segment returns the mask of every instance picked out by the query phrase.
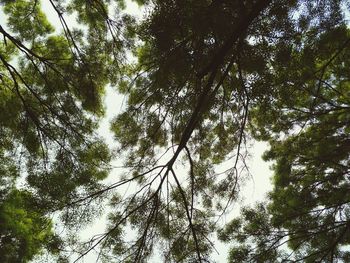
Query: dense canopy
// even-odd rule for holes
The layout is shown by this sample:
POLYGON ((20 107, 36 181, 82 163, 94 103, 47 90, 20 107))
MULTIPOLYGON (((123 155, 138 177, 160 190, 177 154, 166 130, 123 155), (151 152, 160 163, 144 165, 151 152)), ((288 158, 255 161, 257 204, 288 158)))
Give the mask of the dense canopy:
POLYGON ((125 12, 126 3, 121 0, 80 0, 18 1, 0 0, 0 249, 0 262, 78 262, 97 250, 97 262, 152 262, 154 255, 162 262, 213 262, 211 256, 218 238, 231 246, 227 262, 350 262, 350 176, 349 172, 350 136, 350 32, 348 22, 350 2, 345 0, 248 0, 169 0, 137 1, 144 15, 139 20, 125 12), (264 158, 273 162, 273 189, 261 203, 242 209, 239 217, 233 219, 229 212, 238 199, 242 185, 249 177, 249 168, 246 163, 250 151, 249 144, 255 140, 269 142, 264 158), (107 84, 116 89, 126 102, 121 112, 116 111, 110 127, 118 146, 113 150, 97 131, 105 112, 103 100, 107 84), (79 239, 78 231, 107 213, 105 232, 91 237, 88 241, 79 239), (116 175, 112 160, 123 161, 123 170, 116 175), (221 218, 226 214, 231 220, 223 226, 221 218))

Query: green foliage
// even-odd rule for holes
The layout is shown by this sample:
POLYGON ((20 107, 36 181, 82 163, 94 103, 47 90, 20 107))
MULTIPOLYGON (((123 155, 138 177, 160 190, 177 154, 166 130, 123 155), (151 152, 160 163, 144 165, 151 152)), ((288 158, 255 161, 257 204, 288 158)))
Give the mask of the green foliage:
POLYGON ((229 254, 229 262, 280 262, 291 261, 320 262, 349 261, 349 252, 345 249, 349 244, 349 162, 350 54, 348 50, 350 33, 345 19, 344 6, 350 6, 347 0, 323 0, 316 3, 304 0, 282 1, 255 0, 247 1, 175 1, 171 0, 135 1, 147 10, 140 22, 131 16, 118 12, 125 8, 126 2, 104 0, 88 1, 77 0, 49 1, 61 24, 57 29, 51 25, 39 1, 15 1, 1 0, 0 4, 7 21, 0 28, 0 203, 0 259, 5 262, 27 262, 46 250, 59 260, 66 256, 61 248, 71 243, 73 250, 80 253, 78 260, 98 247, 102 261, 149 262, 155 250, 161 248, 164 262, 208 262, 213 249, 211 240, 221 217, 237 199, 240 187, 249 171, 246 166, 249 139, 269 141, 271 147, 264 158, 274 162, 273 189, 264 203, 242 210, 241 215, 219 230, 219 238, 234 245, 229 254), (112 155, 109 148, 96 134, 99 122, 105 111, 102 101, 106 84, 117 85, 119 92, 125 96, 126 108, 112 120, 111 128, 118 143, 117 157, 123 158, 126 170, 108 187, 101 182, 108 176, 112 155), (77 242, 72 230, 91 222, 103 209, 109 197, 110 212, 106 232, 84 243, 77 242), (59 221, 68 227, 68 235, 58 237, 49 216, 54 212, 59 214, 59 221), (130 184, 134 190, 120 196, 120 188, 130 184), (67 18, 76 18, 76 28, 69 24, 67 18), (134 62, 126 63, 132 53, 134 62), (133 235, 126 235, 131 228, 133 235))
MULTIPOLYGON (((53 225, 49 217, 53 211, 61 211, 66 222, 72 225, 85 223, 89 217, 78 203, 72 208, 72 202, 95 192, 102 186, 101 181, 107 177, 111 155, 107 146, 95 133, 99 119, 105 114, 101 99, 109 77, 108 67, 115 62, 112 58, 111 35, 107 33, 107 18, 102 10, 87 6, 83 9, 78 9, 82 5, 76 1, 52 1, 51 5, 62 23, 62 27, 55 30, 42 10, 41 1, 21 1, 0 1, 1 11, 7 16, 2 19, 0 50, 0 170, 1 194, 0 229, 1 235, 0 248, 1 262, 27 262, 44 251, 55 254, 61 253, 59 243, 64 241, 64 236, 58 238, 54 233, 53 225), (81 26, 85 26, 85 31, 71 29, 64 19, 69 6, 73 6, 79 14, 81 26)), ((57 257, 62 259, 64 254, 57 257)))
POLYGON ((60 241, 58 237, 53 234, 51 221, 47 218, 41 215, 42 211, 34 206, 33 197, 29 192, 14 190, 10 190, 6 196, 1 196, 0 211, 0 221, 1 225, 0 234, 0 256, 1 262, 28 262, 45 247, 53 253, 57 253, 60 248, 60 241))
MULTIPOLYGON (((347 172, 330 163, 347 166, 348 152, 347 144, 348 78, 347 68, 349 35, 342 9, 348 1, 324 1, 318 6, 308 1, 244 1, 152 1, 151 11, 136 29, 141 41, 134 53, 138 60, 136 64, 124 68, 124 77, 119 86, 120 92, 127 95, 127 107, 111 124, 120 145, 119 151, 126 154, 125 162, 139 182, 141 190, 117 207, 128 210, 130 205, 136 209, 126 221, 140 232, 134 245, 137 249, 132 255, 148 257, 157 236, 161 236, 170 244, 169 255, 164 256, 165 260, 181 261, 185 256, 177 245, 183 241, 156 224, 156 215, 172 221, 178 232, 191 230, 194 244, 192 248, 198 262, 205 259, 211 249, 201 251, 207 241, 198 245, 197 234, 203 240, 215 224, 212 215, 223 212, 236 197, 244 165, 239 166, 245 155, 244 147, 250 136, 270 142, 271 150, 264 156, 268 160, 275 160, 274 190, 270 195, 268 205, 242 211, 242 219, 228 225, 220 236, 224 241, 237 242, 229 257, 230 262, 278 262, 288 258, 288 253, 277 247, 287 242, 293 252, 291 259, 319 260, 346 257, 340 248, 348 242, 340 240, 347 234, 346 211, 334 213, 339 207, 332 207, 328 215, 318 215, 315 209, 327 211, 328 207, 340 202, 341 195, 346 200, 347 172), (189 165, 186 177, 176 171, 178 157, 189 165), (228 161, 233 165, 222 174, 217 172, 217 166, 228 161), (204 219, 202 229, 196 229, 193 223, 204 219), (186 219, 190 227, 175 226, 186 219), (329 173, 334 174, 334 183, 328 182, 329 173), (294 218, 296 212, 305 213, 305 217, 294 218), (338 232, 333 227, 339 223, 338 232), (332 235, 331 241, 325 239, 332 235), (168 212, 162 216, 163 210, 168 212)), ((347 202, 340 207, 347 209, 347 202)))
POLYGON ((42 37, 54 31, 54 29, 47 19, 45 14, 42 12, 39 0, 35 5, 32 1, 22 0, 17 1, 4 1, 6 2, 3 9, 4 13, 9 16, 8 18, 7 25, 13 33, 17 33, 21 41, 33 41, 39 37, 42 37))
MULTIPOLYGON (((311 27, 309 33, 304 33, 305 39, 297 45, 289 45, 288 50, 289 62, 278 58, 270 63, 276 75, 271 83, 274 98, 253 109, 252 126, 255 136, 260 139, 269 140, 271 147, 265 154, 265 159, 276 162, 273 167, 274 175, 273 179, 274 189, 269 194, 264 213, 270 217, 260 221, 268 224, 268 233, 260 233, 264 228, 261 224, 254 230, 255 219, 246 217, 243 209, 241 221, 245 221, 241 230, 250 240, 240 238, 236 230, 226 229, 230 235, 238 235, 230 239, 239 242, 230 253, 231 257, 244 253, 239 249, 250 247, 244 255, 244 262, 276 262, 289 260, 307 262, 346 262, 348 255, 345 248, 349 243, 349 197, 348 193, 349 181, 348 171, 349 161, 348 133, 349 93, 343 85, 350 76, 345 69, 349 62, 348 42, 350 31, 341 23, 336 28, 326 29, 311 27), (260 239, 264 239, 264 244, 273 243, 261 250, 260 239), (265 259, 265 255, 278 255, 275 259, 265 259), (287 248, 282 244, 289 244, 287 248)), ((254 213, 261 213, 258 208, 254 213)), ((227 234, 222 237, 224 241, 227 234)))

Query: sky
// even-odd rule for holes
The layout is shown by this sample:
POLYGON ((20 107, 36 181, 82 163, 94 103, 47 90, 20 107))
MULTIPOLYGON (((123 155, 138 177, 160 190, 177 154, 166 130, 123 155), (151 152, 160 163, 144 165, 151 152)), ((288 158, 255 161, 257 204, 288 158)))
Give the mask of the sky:
MULTIPOLYGON (((266 149, 267 151, 267 144, 260 142, 254 142, 250 150, 251 155, 247 163, 250 169, 251 178, 246 183, 241 192, 242 198, 243 200, 234 205, 234 209, 227 215, 223 217, 223 222, 228 222, 233 216, 237 216, 239 213, 239 208, 243 205, 252 204, 263 199, 267 191, 271 190, 271 180, 270 182, 271 172, 269 168, 271 163, 264 162, 261 158, 261 156, 266 149)), ((113 147, 117 145, 109 128, 110 121, 122 110, 125 105, 125 98, 117 93, 115 87, 107 86, 104 101, 106 109, 106 116, 102 121, 98 131, 100 135, 104 137, 108 145, 113 147)), ((97 233, 103 233, 105 225, 103 218, 97 220, 94 224, 81 232, 81 237, 87 239, 97 233)), ((42 5, 44 10, 50 21, 55 27, 60 28, 59 20, 55 12, 51 6, 48 0, 42 0, 42 5)), ((215 243, 217 252, 213 251, 213 260, 220 262, 226 262, 228 246, 216 241, 215 243)), ((142 12, 136 3, 127 0, 127 7, 125 11, 130 14, 142 17, 142 12)), ((114 182, 121 172, 120 169, 112 169, 107 181, 114 182)), ((92 253, 79 262, 90 263, 96 262, 96 256, 92 253)), ((76 23, 72 17, 66 17, 68 25, 76 25, 76 23)), ((161 262, 159 257, 156 256, 149 262, 154 263, 161 262)), ((0 24, 4 25, 4 19, 3 14, 0 13, 0 24)), ((113 164, 118 164, 121 160, 115 160, 113 164)), ((74 259, 72 258, 72 263, 74 259)))

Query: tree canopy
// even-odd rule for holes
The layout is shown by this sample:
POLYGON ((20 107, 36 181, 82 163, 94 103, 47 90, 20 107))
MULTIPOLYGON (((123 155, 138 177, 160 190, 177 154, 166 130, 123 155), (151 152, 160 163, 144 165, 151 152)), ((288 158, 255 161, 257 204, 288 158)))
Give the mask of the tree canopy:
POLYGON ((231 246, 228 262, 348 262, 350 258, 350 177, 349 172, 350 124, 350 32, 347 20, 350 2, 345 0, 292 0, 288 1, 272 0, 186 0, 136 1, 144 10, 143 18, 138 20, 123 11, 127 3, 121 0, 50 0, 44 9, 40 0, 0 0, 1 9, 4 19, 0 19, 0 125, 0 259, 4 262, 29 262, 45 251, 51 255, 53 262, 77 262, 97 249, 100 262, 148 262, 154 253, 159 253, 163 262, 212 262, 211 254, 215 247, 215 236, 231 246), (253 207, 244 207, 238 217, 223 226, 220 220, 238 200, 241 186, 250 173, 246 163, 250 150, 249 143, 254 140, 267 141, 270 146, 263 157, 273 162, 273 189, 262 202, 253 207), (126 105, 110 124, 118 147, 112 150, 96 131, 105 111, 102 101, 107 84, 113 87, 126 98, 126 105), (109 213, 105 232, 94 236, 86 242, 77 239, 76 231, 105 213, 109 213), (113 167, 111 160, 124 161, 123 173, 114 178, 111 185, 105 181, 113 167), (49 7, 61 24, 54 27, 47 16, 49 7), (64 235, 54 228, 54 221, 66 229, 64 235))

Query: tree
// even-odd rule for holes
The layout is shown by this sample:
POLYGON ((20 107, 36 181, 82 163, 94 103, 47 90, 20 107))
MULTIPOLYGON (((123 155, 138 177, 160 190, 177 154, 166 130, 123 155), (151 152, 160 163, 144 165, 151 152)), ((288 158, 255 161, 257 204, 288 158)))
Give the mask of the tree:
POLYGON ((164 255, 167 260, 181 261, 188 254, 192 261, 206 261, 211 248, 208 236, 215 225, 217 219, 216 214, 226 210, 225 200, 229 204, 235 196, 239 177, 238 165, 247 130, 256 138, 270 141, 272 149, 267 158, 276 160, 276 190, 270 195, 273 201, 268 211, 259 206, 257 211, 246 209, 241 220, 231 222, 237 227, 222 232, 223 239, 228 240, 229 233, 242 242, 247 241, 238 235, 240 226, 246 231, 246 237, 256 238, 257 256, 250 258, 253 249, 246 246, 232 251, 231 258, 232 262, 246 261, 269 262, 282 259, 286 256, 277 252, 266 254, 267 250, 284 243, 284 238, 290 239, 290 249, 296 254, 295 259, 315 261, 347 257, 347 253, 340 252, 342 245, 347 245, 347 202, 343 205, 347 182, 347 163, 348 155, 345 117, 348 109, 346 90, 347 74, 346 49, 348 45, 348 34, 341 8, 346 2, 322 1, 317 5, 308 1, 271 2, 265 1, 253 1, 246 3, 231 1, 155 1, 153 12, 140 28, 143 45, 138 51, 139 63, 131 71, 131 76, 138 76, 125 85, 121 85, 120 90, 129 96, 129 108, 114 122, 114 130, 123 150, 129 148, 128 165, 134 167, 135 173, 142 176, 141 185, 146 186, 147 191, 140 200, 131 196, 133 207, 152 202, 147 213, 143 210, 136 220, 130 221, 140 229, 133 261, 138 261, 147 241, 150 248, 157 233, 166 238, 170 236, 170 254, 164 255), (173 164, 182 152, 190 167, 187 178, 173 170, 173 164), (159 148, 165 145, 174 151, 164 165, 157 166, 159 148), (223 176, 215 172, 215 165, 227 160, 233 155, 233 165, 223 176), (177 223, 187 217, 188 225, 182 230, 176 223, 168 226, 170 234, 164 233, 157 220, 177 223), (281 222, 277 230, 263 231, 269 224, 261 224, 261 220, 281 222), (290 212, 296 210, 307 211, 307 217, 290 220, 290 212), (188 239, 188 247, 177 250, 177 243, 183 243, 183 235, 188 239), (325 188, 320 183, 329 184, 328 173, 333 173, 335 182, 325 188), (325 213, 324 217, 311 215, 319 210, 325 213), (149 174, 153 167, 159 169, 159 173, 149 174), (312 191, 313 187, 319 189, 321 197, 312 191), (334 188, 340 189, 334 201, 334 188), (177 210, 182 206, 186 209, 180 214, 177 210), (330 163, 325 163, 324 156, 329 157, 330 163), (165 189, 163 199, 162 194, 163 184, 165 189), (341 166, 335 168, 333 162, 341 166), (320 230, 315 234, 313 228, 320 230), (324 198, 317 202, 315 198, 324 198), (157 184, 154 188, 147 186, 157 184))
MULTIPOLYGON (((1 1, 4 11, 9 14, 8 29, 0 27, 4 40, 0 50, 3 106, 1 153, 16 173, 3 173, 10 186, 4 189, 3 207, 20 207, 39 222, 55 211, 61 211, 63 222, 69 225, 90 220, 97 202, 102 207, 107 199, 111 210, 106 232, 94 237, 81 248, 77 261, 96 248, 100 249, 99 259, 109 261, 146 262, 158 245, 163 251, 163 260, 167 262, 209 262, 213 244, 213 235, 220 225, 219 220, 237 198, 241 182, 248 172, 245 161, 248 151, 246 144, 252 138, 270 141, 272 149, 265 157, 276 161, 274 190, 270 195, 269 204, 243 210, 241 219, 235 219, 218 235, 224 240, 242 243, 230 253, 230 261, 277 262, 287 258, 286 253, 293 252, 290 260, 333 260, 347 257, 347 252, 341 252, 342 246, 347 244, 347 203, 342 203, 347 187, 347 135, 348 85, 347 60, 348 34, 343 9, 349 1, 322 0, 317 3, 302 0, 202 1, 137 1, 150 11, 139 24, 127 15, 111 19, 107 1, 50 1, 62 24, 63 35, 54 33, 40 8, 40 2, 18 1, 1 1), (117 84, 119 92, 127 97, 127 108, 114 119, 111 127, 119 144, 116 158, 125 157, 126 174, 110 186, 99 182, 107 176, 111 155, 104 143, 94 135, 98 119, 104 114, 100 98, 107 83, 117 84), (76 15, 77 21, 87 28, 73 31, 64 18, 69 12, 76 15), (138 59, 135 63, 122 63, 126 48, 138 59), (16 177, 26 176, 27 189, 17 190, 16 177), (136 190, 123 197, 118 189, 130 183, 136 190), (289 238, 290 249, 286 251, 275 249, 289 238), (13 196, 28 196, 29 203, 13 196), (125 234, 130 228, 134 234, 131 238, 125 234), (15 105, 10 112, 8 105, 15 105)), ((47 239, 37 239, 34 231, 31 239, 39 242, 31 251, 38 252, 47 239)), ((124 2, 116 1, 117 15, 124 2)), ((52 231, 48 223, 47 238, 51 237, 52 231)), ((29 240, 25 234, 18 240, 29 240)))
POLYGON ((349 262, 349 251, 345 248, 349 243, 349 198, 348 194, 349 182, 348 168, 349 164, 348 122, 349 110, 349 74, 346 70, 349 62, 349 31, 346 26, 341 25, 318 34, 313 40, 308 39, 302 49, 289 48, 290 59, 286 69, 277 67, 285 85, 276 90, 276 104, 264 113, 267 118, 261 117, 260 109, 256 110, 254 118, 258 124, 257 134, 259 138, 269 138, 271 149, 265 155, 265 159, 274 160, 274 189, 269 195, 267 204, 258 206, 255 210, 250 208, 244 209, 242 218, 234 219, 221 234, 223 240, 238 240, 237 246, 231 251, 231 261, 236 262, 239 258, 248 262, 272 262, 271 257, 282 262, 349 262), (279 251, 284 244, 289 244, 283 253, 279 251), (286 81, 293 68, 296 74, 286 81), (258 223, 260 217, 264 218, 265 224, 258 223), (305 64, 303 68, 295 68, 301 64, 305 64), (292 89, 294 96, 289 96, 292 89))
POLYGON ((57 253, 61 245, 60 242, 59 237, 53 234, 50 220, 44 216, 41 215, 42 212, 33 205, 34 200, 30 193, 24 191, 12 190, 7 196, 5 200, 1 200, 0 213, 1 230, 0 245, 0 258, 2 262, 26 262, 30 260, 44 247, 53 253, 57 253))
MULTIPOLYGON (((139 230, 137 239, 129 255, 132 261, 138 261, 147 256, 156 238, 170 238, 169 252, 164 259, 180 261, 187 257, 194 261, 207 261, 211 247, 208 236, 215 227, 216 219, 215 214, 223 212, 235 198, 240 172, 237 166, 242 154, 247 130, 256 138, 270 140, 273 146, 282 131, 291 142, 293 137, 288 135, 300 125, 309 126, 308 121, 320 121, 318 125, 310 129, 309 134, 319 133, 318 140, 326 133, 331 133, 339 126, 324 128, 334 124, 322 118, 334 118, 327 113, 334 111, 328 104, 341 95, 337 91, 329 92, 337 85, 333 79, 343 83, 345 75, 333 74, 331 67, 335 60, 346 68, 345 59, 342 55, 348 43, 341 6, 346 2, 323 1, 318 5, 305 1, 292 1, 281 3, 277 1, 252 1, 244 4, 239 1, 154 1, 153 12, 139 28, 143 43, 137 52, 139 63, 127 69, 131 77, 129 82, 121 83, 120 91, 128 94, 128 109, 116 118, 113 127, 123 150, 129 149, 127 164, 133 168, 135 177, 141 182, 140 198, 131 195, 129 203, 120 203, 126 207, 131 206, 130 214, 137 214, 136 208, 148 207, 129 222, 139 230), (185 158, 189 165, 188 177, 175 172, 174 163, 179 158, 185 158), (215 171, 215 166, 228 160, 233 159, 231 168, 221 175, 215 171), (172 152, 162 165, 158 157, 165 146, 172 152), (328 96, 318 95, 328 82, 333 83, 326 90, 328 96), (180 222, 187 219, 185 229, 172 222, 180 222), (179 248, 185 235, 188 246, 179 248), (310 108, 302 116, 296 114, 310 108), (169 230, 163 230, 165 221, 169 230), (315 115, 314 108, 320 110, 315 115)), ((289 168, 282 152, 275 152, 278 167, 289 168)), ((275 197, 277 206, 292 203, 293 194, 289 194, 284 202, 275 197)), ((295 148, 295 159, 302 153, 304 141, 295 148)), ((129 216, 126 212, 125 217, 118 217, 112 231, 129 216)), ((336 107, 346 111, 343 98, 336 107)), ((257 261, 271 262, 271 258, 258 257, 257 261)), ((335 137, 331 142, 341 143, 340 137, 335 137)), ((291 147, 289 143, 284 149, 290 154, 291 147)), ((258 243, 268 247, 266 239, 258 243)), ((285 218, 286 213, 281 212, 280 218, 285 218)), ((301 193, 297 198, 306 200, 301 193)), ((303 251, 304 257, 312 253, 303 251)), ((283 176, 291 177, 282 170, 283 176)), ((333 245, 338 247, 342 243, 338 242, 333 245)), ((232 255, 241 255, 238 250, 232 255)), ((304 224, 299 228, 308 229, 304 224)))
MULTIPOLYGON (((61 211, 62 220, 72 225, 78 220, 85 221, 91 216, 71 202, 96 190, 103 186, 98 182, 107 176, 110 154, 106 145, 96 134, 98 122, 104 111, 101 101, 104 86, 113 75, 108 69, 113 59, 111 33, 113 29, 102 10, 106 12, 106 4, 91 7, 79 1, 50 1, 52 7, 56 12, 62 24, 62 32, 56 32, 42 11, 40 1, 4 1, 0 2, 6 21, 2 19, 0 30, 2 40, 0 44, 0 108, 1 112, 0 123, 0 141, 1 201, 1 246, 2 262, 26 262, 45 247, 49 247, 48 240, 52 235, 52 225, 49 215, 56 211, 61 211), (68 27, 63 13, 76 11, 80 23, 85 25, 84 31, 68 27), (25 181, 25 187, 18 186, 25 181), (104 45, 97 45, 100 41, 104 45), (16 255, 21 258, 15 259, 16 255)), ((52 252, 58 252, 59 248, 53 247, 52 252)))

